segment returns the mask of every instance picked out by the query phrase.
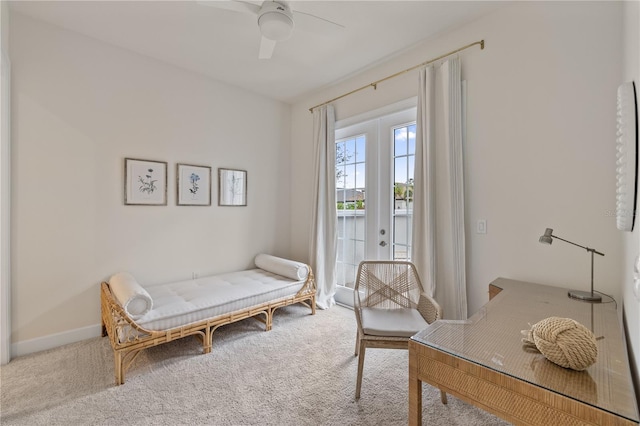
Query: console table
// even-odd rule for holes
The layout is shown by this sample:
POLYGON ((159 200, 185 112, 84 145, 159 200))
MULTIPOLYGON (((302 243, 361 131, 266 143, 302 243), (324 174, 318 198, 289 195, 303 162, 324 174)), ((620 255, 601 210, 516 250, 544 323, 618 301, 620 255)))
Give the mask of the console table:
POLYGON ((609 297, 603 297, 603 303, 594 304, 569 298, 566 289, 507 279, 499 278, 490 284, 490 301, 467 321, 439 320, 412 337, 409 343, 409 425, 422 425, 422 382, 426 382, 456 397, 481 408, 514 424, 535 425, 639 425, 639 414, 628 362, 624 336, 621 330, 615 305, 609 297), (591 329, 598 339, 598 358, 596 363, 584 371, 579 372, 557 366, 537 352, 528 351, 523 347, 521 330, 529 330, 531 325, 549 316, 570 317, 591 329))

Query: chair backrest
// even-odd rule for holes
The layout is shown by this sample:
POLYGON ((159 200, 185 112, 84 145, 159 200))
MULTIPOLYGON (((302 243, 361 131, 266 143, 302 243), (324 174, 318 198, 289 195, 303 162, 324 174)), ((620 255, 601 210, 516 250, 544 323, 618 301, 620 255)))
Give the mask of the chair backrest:
POLYGON ((354 291, 356 296, 356 304, 362 307, 373 307, 386 309, 407 308, 417 309, 423 288, 415 267, 410 261, 372 261, 366 260, 359 264, 354 291))

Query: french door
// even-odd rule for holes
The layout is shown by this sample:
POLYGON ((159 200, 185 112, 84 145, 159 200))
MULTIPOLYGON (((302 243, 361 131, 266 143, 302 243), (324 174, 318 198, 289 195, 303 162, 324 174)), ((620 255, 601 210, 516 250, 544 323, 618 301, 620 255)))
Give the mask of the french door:
POLYGON ((336 302, 352 306, 353 300, 353 289, 358 266, 361 260, 411 259, 411 229, 413 202, 413 187, 415 148, 415 130, 416 108, 411 108, 342 126, 338 123, 335 135, 336 143, 336 209, 338 221, 337 282, 336 302))

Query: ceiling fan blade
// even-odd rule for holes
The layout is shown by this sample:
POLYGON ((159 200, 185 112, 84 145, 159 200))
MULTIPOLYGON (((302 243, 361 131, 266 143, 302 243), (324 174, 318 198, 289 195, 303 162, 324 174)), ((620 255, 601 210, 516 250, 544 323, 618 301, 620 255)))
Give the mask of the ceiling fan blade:
POLYGON ((259 55, 259 59, 270 59, 272 56, 276 43, 276 41, 271 40, 264 37, 262 37, 260 46, 259 55))
POLYGON ((342 29, 347 28, 343 25, 335 22, 321 17, 310 13, 304 12, 297 10, 293 10, 294 15, 304 15, 307 21, 311 20, 307 18, 315 18, 316 20, 323 21, 318 23, 319 24, 323 24, 321 23, 327 24, 328 27, 332 27, 342 29))
POLYGON ((257 15, 260 10, 261 5, 250 2, 241 0, 217 0, 213 1, 197 1, 196 3, 201 5, 218 8, 219 9, 229 10, 244 13, 249 13, 257 15))

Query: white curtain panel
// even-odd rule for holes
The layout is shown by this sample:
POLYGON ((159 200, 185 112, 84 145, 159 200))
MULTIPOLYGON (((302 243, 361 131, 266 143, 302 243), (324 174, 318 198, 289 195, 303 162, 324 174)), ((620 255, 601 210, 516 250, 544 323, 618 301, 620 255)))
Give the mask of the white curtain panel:
POLYGON ((312 215, 312 230, 310 250, 311 266, 315 275, 317 290, 316 305, 321 309, 326 309, 335 304, 334 296, 336 291, 337 232, 335 169, 336 152, 335 143, 335 117, 333 105, 327 105, 314 109, 313 116, 314 123, 313 128, 315 173, 312 215))
POLYGON ((415 265, 426 293, 430 296, 434 297, 436 286, 436 244, 435 227, 436 223, 435 206, 435 88, 435 70, 433 66, 421 68, 419 72, 419 88, 417 104, 416 138, 414 174, 414 199, 412 245, 412 261, 415 265))
POLYGON ((412 248, 412 260, 416 265, 426 291, 442 305, 444 319, 467 319, 464 208, 463 157, 461 120, 462 108, 460 65, 458 57, 447 60, 439 67, 430 66, 420 71, 416 136, 415 182, 412 248))
POLYGON ((449 184, 450 202, 451 232, 449 237, 452 242, 451 253, 453 266, 451 283, 447 288, 452 290, 451 294, 447 299, 448 306, 452 311, 452 319, 467 319, 466 275, 464 199, 463 143, 462 138, 462 90, 460 61, 457 57, 448 60, 442 66, 443 105, 445 128, 449 168, 449 184))

